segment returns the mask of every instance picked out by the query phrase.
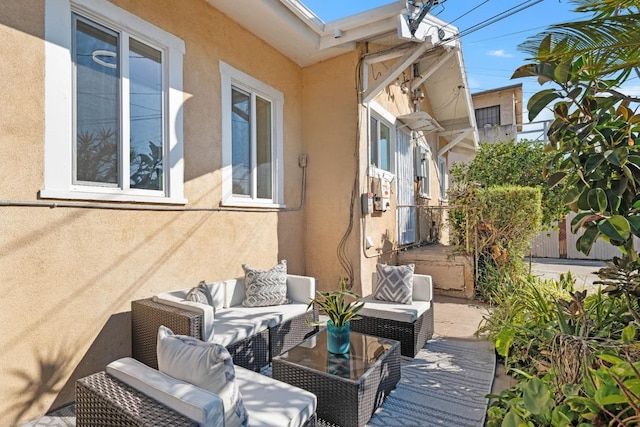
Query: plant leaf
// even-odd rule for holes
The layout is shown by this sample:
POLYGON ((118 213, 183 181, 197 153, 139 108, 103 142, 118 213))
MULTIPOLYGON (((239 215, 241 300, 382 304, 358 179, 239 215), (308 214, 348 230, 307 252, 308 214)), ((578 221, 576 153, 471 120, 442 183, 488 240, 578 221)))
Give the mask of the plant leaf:
POLYGON ((555 89, 546 89, 535 94, 531 97, 528 103, 527 107, 529 111, 529 121, 533 121, 537 116, 548 104, 557 99, 561 97, 560 96, 555 89))
POLYGON ((523 395, 523 400, 525 408, 533 414, 539 415, 548 413, 551 409, 552 401, 550 392, 547 386, 543 382, 543 381, 536 377, 526 382, 522 387, 523 395))
POLYGON ((598 224, 598 230, 605 236, 612 240, 617 241, 625 241, 630 238, 630 234, 631 228, 627 219, 620 215, 615 215, 603 221, 598 224))

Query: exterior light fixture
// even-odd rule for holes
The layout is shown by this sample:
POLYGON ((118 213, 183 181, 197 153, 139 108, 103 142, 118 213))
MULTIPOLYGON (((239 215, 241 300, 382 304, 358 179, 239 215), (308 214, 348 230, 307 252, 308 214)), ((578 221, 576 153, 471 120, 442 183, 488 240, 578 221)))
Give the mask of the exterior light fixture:
POLYGON ((419 89, 415 91, 412 96, 412 99, 414 103, 421 102, 425 99, 425 95, 422 89, 419 89))

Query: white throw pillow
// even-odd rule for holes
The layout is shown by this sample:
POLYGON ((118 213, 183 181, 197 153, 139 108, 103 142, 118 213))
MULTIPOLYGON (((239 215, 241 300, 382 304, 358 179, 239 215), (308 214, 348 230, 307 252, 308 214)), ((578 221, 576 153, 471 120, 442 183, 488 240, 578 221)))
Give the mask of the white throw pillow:
POLYGON ((175 335, 168 327, 160 326, 158 333, 157 348, 158 366, 160 371, 170 376, 214 393, 222 399, 225 413, 225 427, 248 426, 248 414, 243 404, 241 395, 235 379, 235 371, 231 356, 224 346, 210 342, 205 342, 192 337, 181 335, 175 335))
POLYGON ((376 264, 377 280, 377 285, 374 292, 374 298, 378 300, 386 301, 404 304, 412 304, 414 264, 396 266, 392 266, 383 264, 376 264))

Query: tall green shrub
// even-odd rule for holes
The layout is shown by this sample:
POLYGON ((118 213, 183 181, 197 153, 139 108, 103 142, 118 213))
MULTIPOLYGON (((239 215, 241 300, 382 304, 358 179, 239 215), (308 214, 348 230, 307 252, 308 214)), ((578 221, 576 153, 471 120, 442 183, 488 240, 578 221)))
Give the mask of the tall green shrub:
POLYGON ((466 164, 455 163, 451 169, 451 174, 455 183, 460 184, 467 184, 480 183, 486 187, 512 185, 540 188, 542 195, 542 226, 550 226, 562 216, 567 211, 562 202, 562 190, 558 188, 550 188, 543 173, 546 165, 552 159, 553 154, 545 151, 545 144, 541 141, 519 141, 512 140, 494 143, 481 143, 473 160, 466 164))
POLYGON ((499 284, 505 275, 511 275, 521 272, 523 268, 523 259, 531 238, 539 229, 542 214, 541 205, 541 192, 538 188, 509 186, 485 188, 468 187, 463 193, 457 196, 455 203, 465 206, 453 220, 459 243, 472 248, 478 261, 476 290, 480 297, 490 298, 492 292, 499 284))

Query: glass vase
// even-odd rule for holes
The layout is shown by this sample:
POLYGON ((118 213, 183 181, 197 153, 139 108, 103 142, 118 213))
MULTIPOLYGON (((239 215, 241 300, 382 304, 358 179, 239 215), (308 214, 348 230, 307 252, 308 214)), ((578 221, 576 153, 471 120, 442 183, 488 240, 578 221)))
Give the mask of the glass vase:
POLYGON ((330 353, 339 354, 344 354, 349 353, 350 347, 350 323, 348 322, 343 326, 334 326, 332 320, 327 320, 327 348, 330 353))

